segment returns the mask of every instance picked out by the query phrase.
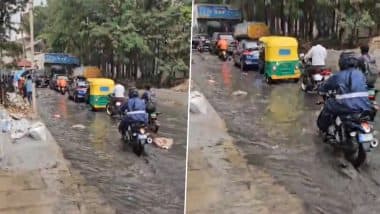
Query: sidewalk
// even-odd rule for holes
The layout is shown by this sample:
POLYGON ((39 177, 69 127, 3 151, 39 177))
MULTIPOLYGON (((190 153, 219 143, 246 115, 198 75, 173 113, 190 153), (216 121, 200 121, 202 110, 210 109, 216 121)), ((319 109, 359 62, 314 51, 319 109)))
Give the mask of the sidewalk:
POLYGON ((4 156, 0 162, 0 214, 22 214, 50 214, 103 213, 115 213, 113 209, 101 198, 99 192, 91 186, 87 186, 85 181, 79 173, 71 170, 68 162, 64 158, 61 149, 46 128, 47 134, 47 141, 38 141, 28 137, 21 138, 15 142, 11 139, 9 133, 0 133, 0 143, 3 147, 4 156))
POLYGON ((295 196, 289 193, 283 186, 279 185, 273 177, 254 165, 248 165, 242 154, 234 143, 232 138, 228 134, 224 122, 205 98, 202 106, 208 111, 204 114, 191 114, 189 128, 190 132, 189 136, 187 188, 187 214, 204 213, 234 213, 247 214, 252 213, 261 214, 304 213, 302 201, 295 196))

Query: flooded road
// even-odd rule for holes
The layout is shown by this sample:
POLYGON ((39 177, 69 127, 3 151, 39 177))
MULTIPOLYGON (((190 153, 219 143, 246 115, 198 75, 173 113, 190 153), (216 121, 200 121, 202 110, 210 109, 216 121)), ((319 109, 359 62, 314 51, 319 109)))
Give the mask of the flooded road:
POLYGON ((52 134, 56 139, 63 151, 65 158, 71 162, 73 168, 79 171, 86 179, 87 183, 99 189, 105 199, 120 213, 183 213, 184 200, 185 178, 187 106, 187 93, 164 92, 157 92, 159 102, 158 109, 163 114, 159 117, 162 126, 159 132, 159 136, 174 138, 174 146, 169 150, 162 150, 152 145, 148 146, 148 157, 142 158, 137 157, 130 149, 123 151, 120 136, 117 130, 118 119, 112 119, 103 112, 91 112, 85 104, 79 104, 69 101, 66 97, 48 89, 39 89, 38 94, 39 110, 41 118, 46 124, 52 134), (82 124, 87 128, 83 129, 71 128, 77 124, 82 124), (177 101, 173 101, 173 96, 177 97, 177 101))
MULTIPOLYGON (((376 150, 369 155, 369 164, 359 172, 352 169, 342 169, 338 166, 336 157, 330 147, 322 143, 317 133, 316 120, 320 107, 315 104, 317 96, 309 94, 304 94, 299 88, 299 84, 284 82, 271 85, 267 85, 259 73, 251 71, 246 75, 242 75, 239 69, 233 66, 233 62, 222 62, 215 56, 207 54, 200 55, 196 53, 193 54, 192 79, 226 123, 229 132, 242 155, 248 164, 263 170, 274 178, 286 191, 300 199, 304 206, 305 213, 380 213, 380 207, 380 152, 376 150), (239 90, 248 92, 248 96, 231 96, 233 92, 239 90)), ((380 123, 376 123, 376 130, 380 129, 380 123)), ((329 62, 332 67, 334 61, 331 57, 329 62)), ((378 114, 377 121, 380 119, 378 114)))

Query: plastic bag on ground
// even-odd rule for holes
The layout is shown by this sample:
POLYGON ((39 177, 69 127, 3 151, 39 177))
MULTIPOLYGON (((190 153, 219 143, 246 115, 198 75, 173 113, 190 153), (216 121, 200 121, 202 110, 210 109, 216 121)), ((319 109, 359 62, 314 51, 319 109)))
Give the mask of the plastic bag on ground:
POLYGON ((157 146, 164 149, 170 149, 172 147, 173 143, 173 139, 169 138, 157 137, 158 138, 154 138, 153 143, 157 146))
POLYGON ((39 122, 38 122, 34 124, 29 128, 29 134, 33 139, 38 140, 46 141, 47 138, 46 129, 43 123, 39 122))

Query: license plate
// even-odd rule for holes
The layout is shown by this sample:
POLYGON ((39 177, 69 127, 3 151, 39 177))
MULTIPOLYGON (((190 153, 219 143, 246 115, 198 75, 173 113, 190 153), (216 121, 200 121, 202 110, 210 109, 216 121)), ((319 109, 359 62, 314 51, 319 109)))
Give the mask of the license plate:
POLYGON ((373 90, 369 90, 368 92, 370 96, 374 96, 375 95, 375 91, 373 90))
POLYGON ((154 113, 152 113, 151 116, 152 118, 156 118, 157 115, 154 113))
POLYGON ((140 134, 139 136, 138 134, 138 139, 141 140, 147 139, 147 135, 144 135, 140 134))
POLYGON ((116 102, 116 106, 120 106, 121 104, 121 102, 116 102))
POLYGON ((373 135, 372 133, 364 134, 359 133, 359 142, 368 142, 373 140, 373 135))

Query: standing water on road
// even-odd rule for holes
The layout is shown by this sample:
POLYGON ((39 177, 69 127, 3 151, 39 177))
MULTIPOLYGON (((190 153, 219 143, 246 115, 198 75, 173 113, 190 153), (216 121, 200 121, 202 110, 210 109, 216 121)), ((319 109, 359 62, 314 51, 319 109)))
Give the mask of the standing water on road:
POLYGON ((123 151, 120 135, 117 130, 118 119, 112 119, 103 112, 91 112, 85 104, 77 104, 68 100, 66 96, 58 94, 53 91, 41 89, 39 93, 39 110, 42 118, 57 141, 62 148, 65 157, 71 162, 73 167, 79 170, 89 184, 99 189, 103 195, 116 209, 118 213, 182 213, 184 204, 186 141, 187 106, 186 102, 187 96, 183 94, 177 94, 168 90, 164 93, 157 92, 159 100, 158 107, 159 111, 163 113, 160 117, 162 127, 158 134, 166 137, 173 138, 175 143, 170 150, 161 150, 149 144, 148 157, 139 158, 130 150, 123 151), (181 102, 166 102, 176 95, 181 102), (85 128, 73 128, 72 125, 82 124, 85 128))
MULTIPOLYGON (((316 121, 320 106, 314 105, 318 96, 301 92, 299 84, 291 82, 283 82, 271 85, 266 84, 262 75, 254 71, 250 71, 245 75, 230 62, 223 62, 216 57, 206 54, 202 56, 193 53, 192 76, 193 80, 216 110, 225 121, 229 132, 238 148, 249 164, 262 169, 273 176, 273 178, 289 192, 297 197, 303 202, 306 213, 378 213, 380 209, 378 196, 380 195, 380 156, 377 150, 369 154, 370 163, 358 172, 353 169, 343 169, 338 166, 336 157, 331 148, 323 143, 317 132, 316 121), (238 90, 247 92, 247 96, 233 96, 232 94, 238 90)), ((333 55, 328 62, 334 68, 338 61, 330 62, 333 55)), ((380 124, 376 123, 375 128, 379 130, 380 124)))

